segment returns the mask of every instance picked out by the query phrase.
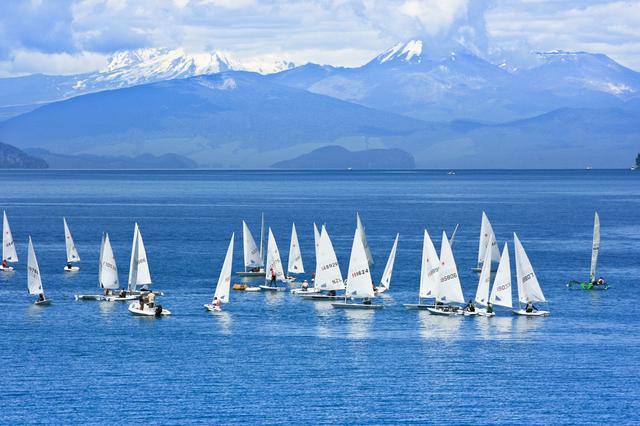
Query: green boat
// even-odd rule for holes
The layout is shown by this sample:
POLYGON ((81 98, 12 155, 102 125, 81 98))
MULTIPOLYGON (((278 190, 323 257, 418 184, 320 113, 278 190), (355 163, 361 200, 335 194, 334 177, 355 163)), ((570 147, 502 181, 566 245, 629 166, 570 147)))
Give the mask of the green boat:
POLYGON ((594 227, 592 247, 592 254, 589 281, 569 280, 566 284, 568 288, 580 288, 583 290, 605 290, 609 289, 609 286, 603 278, 596 279, 596 270, 600 241, 600 223, 598 214, 596 211, 594 221, 594 227))

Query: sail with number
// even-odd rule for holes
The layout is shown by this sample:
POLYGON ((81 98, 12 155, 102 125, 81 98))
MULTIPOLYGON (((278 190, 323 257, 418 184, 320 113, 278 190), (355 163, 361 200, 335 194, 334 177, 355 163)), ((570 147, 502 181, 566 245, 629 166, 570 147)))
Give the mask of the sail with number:
POLYGON ((258 248, 254 239, 245 221, 243 221, 243 240, 244 262, 245 269, 248 268, 255 268, 263 266, 261 252, 258 248))
POLYGON ((270 227, 268 233, 267 249, 267 253, 265 281, 271 281, 271 271, 273 270, 275 273, 277 281, 284 281, 285 277, 282 264, 281 259, 275 238, 270 227))
POLYGON ((420 282, 419 298, 435 298, 436 296, 440 281, 439 272, 440 260, 434 245, 426 229, 425 228, 424 233, 420 282))
POLYGON ((69 228, 67 223, 66 218, 63 217, 64 230, 65 234, 65 239, 67 258, 67 262, 80 262, 80 257, 76 247, 69 228))
POLYGON ((287 269, 289 273, 304 273, 304 268, 301 256, 301 252, 295 225, 293 222, 292 226, 292 230, 290 246, 289 252, 288 269, 287 269))
POLYGON ((518 297, 519 303, 536 302, 544 302, 545 298, 540 287, 537 277, 529 260, 527 255, 516 234, 514 232, 514 239, 517 279, 518 297))
POLYGON ((359 214, 357 212, 357 228, 360 232, 360 234, 362 241, 363 246, 366 253, 367 258, 369 265, 373 265, 374 263, 366 236, 364 227, 361 221, 359 214))
POLYGON ((475 298, 475 303, 482 306, 486 306, 489 299, 490 288, 491 274, 491 253, 488 251, 486 251, 484 260, 482 264, 482 268, 480 273, 478 286, 475 298))
POLYGON ((457 269, 452 251, 445 231, 443 231, 441 247, 439 273, 440 279, 436 300, 441 302, 448 303, 456 302, 457 303, 464 303, 464 297, 462 292, 461 285, 457 269))
POLYGON ((490 301, 492 304, 512 308, 512 285, 510 259, 508 249, 508 245, 505 243, 504 247, 494 281, 490 297, 490 301))
POLYGON ((590 271, 590 281, 593 282, 595 278, 596 274, 596 269, 599 251, 600 243, 600 222, 598 213, 596 211, 594 219, 594 224, 592 246, 592 253, 590 271))
POLYGON ((232 269, 232 265, 234 242, 235 234, 232 234, 231 238, 220 274, 214 295, 214 301, 216 298, 223 303, 229 303, 232 269))
POLYGON ((336 255, 331 240, 325 227, 323 224, 320 234, 320 240, 318 260, 318 264, 316 269, 315 282, 315 287, 324 291, 339 290, 344 289, 344 284, 336 255))
POLYGON ((128 281, 128 289, 130 292, 135 291, 137 286, 139 286, 151 284, 151 280, 148 262, 142 236, 137 223, 135 223, 131 257, 128 281))
POLYGON ((7 217, 6 212, 3 212, 3 260, 6 260, 8 262, 18 262, 18 257, 17 255, 14 241, 7 217))
POLYGON ((360 229, 356 227, 351 253, 348 271, 345 296, 355 298, 370 298, 374 297, 374 293, 367 255, 360 233, 360 229))
POLYGON ((482 217, 479 246, 478 257, 478 266, 480 267, 485 258, 485 254, 487 250, 490 250, 492 262, 499 262, 500 258, 500 253, 492 226, 485 212, 483 210, 482 217))
POLYGON ((397 234, 393 245, 387 262, 378 288, 378 293, 382 293, 389 289, 395 260, 396 253, 399 234, 397 234))
POLYGON ((27 264, 28 280, 28 290, 30 295, 36 295, 43 294, 42 284, 40 272, 34 249, 31 238, 29 235, 28 248, 28 260, 27 264))
POLYGON ((100 287, 106 289, 117 289, 120 285, 118 275, 118 271, 114 255, 108 233, 104 235, 100 254, 99 279, 100 287))

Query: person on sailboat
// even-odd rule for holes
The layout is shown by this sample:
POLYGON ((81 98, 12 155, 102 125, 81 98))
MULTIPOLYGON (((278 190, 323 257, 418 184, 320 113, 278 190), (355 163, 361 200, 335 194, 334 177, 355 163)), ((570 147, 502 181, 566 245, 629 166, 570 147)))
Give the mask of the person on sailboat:
POLYGON ((474 312, 475 312, 475 306, 473 302, 473 300, 469 300, 468 304, 463 308, 463 311, 474 312))
POLYGON ((592 283, 593 286, 603 286, 607 283, 606 282, 603 277, 599 277, 598 279, 594 279, 592 283))
POLYGON ((528 301, 525 310, 528 313, 530 313, 534 311, 538 311, 538 308, 534 306, 532 301, 528 301))
POLYGON ((125 298, 126 296, 126 291, 125 289, 121 289, 119 293, 118 294, 119 297, 121 298, 125 298))
POLYGON ((274 269, 272 268, 270 268, 271 280, 271 286, 275 287, 276 285, 276 273, 274 269))
POLYGON ((67 262, 65 267, 67 270, 71 270, 72 268, 72 264, 71 262, 67 262))
POLYGON ((144 306, 146 301, 145 294, 144 292, 141 292, 139 298, 139 300, 140 310, 144 310, 144 306))
POLYGON ((486 311, 487 314, 489 314, 493 313, 493 307, 491 303, 489 302, 487 302, 486 311))
POLYGON ((367 297, 363 299, 363 304, 366 305, 371 305, 372 303, 371 299, 367 297))
POLYGON ((307 279, 306 281, 305 279, 301 285, 301 290, 303 291, 307 291, 309 286, 307 279))
POLYGON ((6 259, 3 259, 2 263, 2 267, 4 268, 8 268, 9 267, 8 263, 6 259))
POLYGON ((149 307, 152 308, 155 306, 155 299, 156 295, 152 292, 149 292, 147 296, 147 302, 146 302, 149 307))
POLYGON ((108 288, 105 288, 104 290, 104 294, 105 296, 109 296, 112 295, 112 290, 108 288))
POLYGON ((38 301, 42 302, 46 300, 45 299, 44 293, 40 293, 38 296, 38 301))

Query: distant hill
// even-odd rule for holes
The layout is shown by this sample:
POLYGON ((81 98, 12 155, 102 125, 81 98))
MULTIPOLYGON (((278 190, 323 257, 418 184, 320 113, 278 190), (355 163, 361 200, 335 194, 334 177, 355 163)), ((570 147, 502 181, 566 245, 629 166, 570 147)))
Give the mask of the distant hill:
POLYGON ((3 143, 0 143, 0 169, 45 169, 49 167, 46 161, 45 161, 40 158, 34 157, 27 154, 21 150, 11 145, 3 143))
POLYGON ((339 146, 327 146, 315 150, 292 159, 278 162, 272 165, 273 168, 296 169, 411 169, 415 168, 415 161, 412 155, 400 149, 376 149, 357 151, 351 151, 339 146))
POLYGON ((187 169, 196 168, 197 164, 193 161, 185 157, 175 154, 165 154, 157 156, 150 154, 144 154, 133 157, 121 156, 104 156, 83 154, 77 155, 71 155, 55 154, 43 149, 26 149, 27 153, 34 155, 45 160, 52 169, 187 169))

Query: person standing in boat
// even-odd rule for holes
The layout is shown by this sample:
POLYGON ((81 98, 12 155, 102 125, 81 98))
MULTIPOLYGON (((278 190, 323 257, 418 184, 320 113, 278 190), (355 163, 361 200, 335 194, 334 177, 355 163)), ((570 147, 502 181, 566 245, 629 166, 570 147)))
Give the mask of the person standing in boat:
POLYGON ((150 308, 154 308, 155 306, 155 299, 156 295, 152 292, 149 292, 147 296, 147 304, 150 308))
POLYGON ((139 300, 140 310, 144 310, 145 301, 145 293, 143 292, 141 292, 139 296, 139 300))
POLYGON ((489 302, 487 302, 486 311, 487 314, 489 314, 493 313, 493 307, 491 303, 489 302))
POLYGON ((274 269, 272 268, 270 268, 271 282, 271 286, 275 287, 276 285, 276 273, 274 269))

